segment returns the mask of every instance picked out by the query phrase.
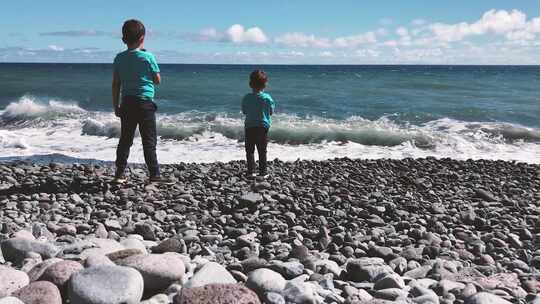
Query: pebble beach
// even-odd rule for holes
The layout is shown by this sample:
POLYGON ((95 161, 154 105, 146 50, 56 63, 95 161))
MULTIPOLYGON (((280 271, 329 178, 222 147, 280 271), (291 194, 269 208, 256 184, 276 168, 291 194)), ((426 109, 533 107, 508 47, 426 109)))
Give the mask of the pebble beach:
POLYGON ((490 160, 462 161, 449 159, 355 160, 345 158, 321 161, 270 162, 270 177, 249 179, 244 176, 245 164, 242 160, 224 163, 163 165, 162 172, 174 182, 167 184, 148 184, 144 166, 132 165, 125 184, 113 184, 114 167, 109 165, 11 162, 0 165, 0 304, 121 303, 235 303, 242 304, 275 303, 348 303, 475 304, 540 303, 540 165, 490 160))

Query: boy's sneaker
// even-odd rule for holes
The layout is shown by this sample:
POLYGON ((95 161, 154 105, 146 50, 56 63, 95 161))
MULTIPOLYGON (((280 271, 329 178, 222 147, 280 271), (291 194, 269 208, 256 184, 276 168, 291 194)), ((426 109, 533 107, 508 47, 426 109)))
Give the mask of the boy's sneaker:
POLYGON ((251 179, 257 178, 256 177, 257 175, 255 173, 251 172, 246 172, 246 175, 245 173, 246 178, 251 179))
POLYGON ((259 172, 259 173, 258 177, 262 179, 267 179, 270 175, 266 172, 259 172))
POLYGON ((113 180, 113 183, 120 184, 122 184, 126 182, 126 178, 125 175, 122 174, 118 174, 117 176, 116 174, 113 180))

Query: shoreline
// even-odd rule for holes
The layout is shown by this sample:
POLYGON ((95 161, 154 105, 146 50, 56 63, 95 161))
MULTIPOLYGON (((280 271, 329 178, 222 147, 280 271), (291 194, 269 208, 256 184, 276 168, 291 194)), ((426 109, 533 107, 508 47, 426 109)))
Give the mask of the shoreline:
MULTIPOLYGON (((540 163, 515 160, 480 158, 474 158, 462 159, 447 157, 432 156, 427 156, 394 158, 390 157, 368 158, 342 157, 338 157, 322 159, 304 159, 300 158, 294 159, 281 159, 277 157, 272 158, 269 162, 287 163, 302 162, 328 162, 344 160, 360 162, 385 161, 397 162, 404 161, 422 161, 427 160, 465 162, 490 162, 495 163, 502 162, 506 163, 531 165, 540 167, 540 163)), ((96 165, 106 167, 114 167, 114 160, 106 160, 91 158, 81 158, 59 153, 50 153, 48 154, 41 154, 17 156, 10 156, 0 157, 0 165, 5 164, 13 164, 48 165, 52 163, 66 166, 75 164, 80 165, 96 165)), ((160 166, 191 165, 200 165, 207 166, 215 164, 223 164, 241 162, 245 162, 244 158, 221 161, 195 162, 190 162, 160 163, 160 166)), ((128 159, 128 165, 137 169, 145 166, 144 161, 140 162, 133 162, 128 159)))
POLYGON ((189 303, 189 299, 220 294, 241 294, 236 303, 286 303, 418 303, 502 303, 522 301, 537 304, 540 288, 540 165, 492 160, 414 159, 355 160, 345 158, 321 161, 270 161, 270 178, 250 180, 244 177, 245 161, 162 165, 162 173, 176 180, 172 185, 147 184, 145 166, 130 164, 127 185, 111 184, 114 167, 109 165, 69 164, 54 163, 43 165, 20 162, 0 163, 0 235, 2 254, 0 270, 34 277, 20 282, 22 290, 12 290, 10 294, 19 297, 41 281, 54 282, 48 288, 64 302, 99 289, 99 281, 89 279, 104 265, 118 271, 111 274, 134 282, 125 290, 111 290, 134 301, 153 298, 144 303, 189 303), (53 280, 54 268, 69 269, 70 276, 61 280, 53 280), (70 288, 84 279, 90 280, 81 291, 70 288), (45 268, 39 277, 31 270, 45 268), (141 274, 127 274, 125 266, 141 274))

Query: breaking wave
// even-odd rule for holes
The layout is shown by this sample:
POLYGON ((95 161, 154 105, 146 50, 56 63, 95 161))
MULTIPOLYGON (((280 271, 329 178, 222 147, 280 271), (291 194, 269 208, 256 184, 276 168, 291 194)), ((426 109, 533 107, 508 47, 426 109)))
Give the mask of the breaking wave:
MULTIPOLYGON (((442 157, 475 158, 487 157, 492 158, 511 159, 527 144, 528 153, 518 159, 528 159, 531 155, 540 155, 540 130, 515 124, 492 122, 467 122, 443 118, 417 125, 394 121, 389 115, 373 120, 356 117, 340 120, 317 117, 301 117, 293 115, 279 114, 274 117, 269 137, 271 142, 282 147, 282 153, 290 153, 291 149, 305 151, 298 154, 310 158, 330 158, 338 156, 358 155, 362 157, 421 157, 433 155, 442 157)), ((120 121, 111 113, 86 111, 75 103, 52 100, 44 102, 30 96, 24 96, 19 101, 9 104, 0 114, 0 147, 7 151, 25 151, 29 153, 63 153, 95 158, 94 149, 101 149, 105 155, 114 155, 106 151, 113 149, 117 141, 107 141, 120 135, 120 121), (105 142, 107 147, 101 147, 105 142)), ((208 160, 220 153, 218 160, 234 159, 243 153, 237 152, 239 143, 243 141, 244 133, 242 118, 239 114, 205 113, 193 111, 175 114, 159 114, 157 120, 157 131, 160 138, 160 146, 165 146, 168 153, 180 153, 178 147, 188 145, 194 150, 181 154, 206 152, 215 150, 208 160), (236 154, 228 156, 218 149, 234 149, 236 154)), ((281 158, 289 158, 293 155, 277 155, 281 158)), ((540 162, 539 156, 534 156, 533 162, 540 162)))

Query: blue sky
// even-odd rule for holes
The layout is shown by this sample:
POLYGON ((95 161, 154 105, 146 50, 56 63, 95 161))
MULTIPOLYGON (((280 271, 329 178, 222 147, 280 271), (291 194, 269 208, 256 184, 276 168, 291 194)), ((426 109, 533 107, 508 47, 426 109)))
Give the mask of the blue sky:
POLYGON ((116 53, 124 48, 119 37, 122 23, 127 18, 141 18, 149 31, 145 48, 155 53, 160 62, 181 63, 228 63, 367 64, 416 63, 437 64, 540 64, 540 2, 533 0, 454 0, 450 1, 404 0, 355 1, 351 0, 327 1, 314 0, 222 1, 136 1, 71 1, 58 0, 52 1, 6 0, 0 12, 2 23, 0 35, 0 62, 110 62, 116 53))

